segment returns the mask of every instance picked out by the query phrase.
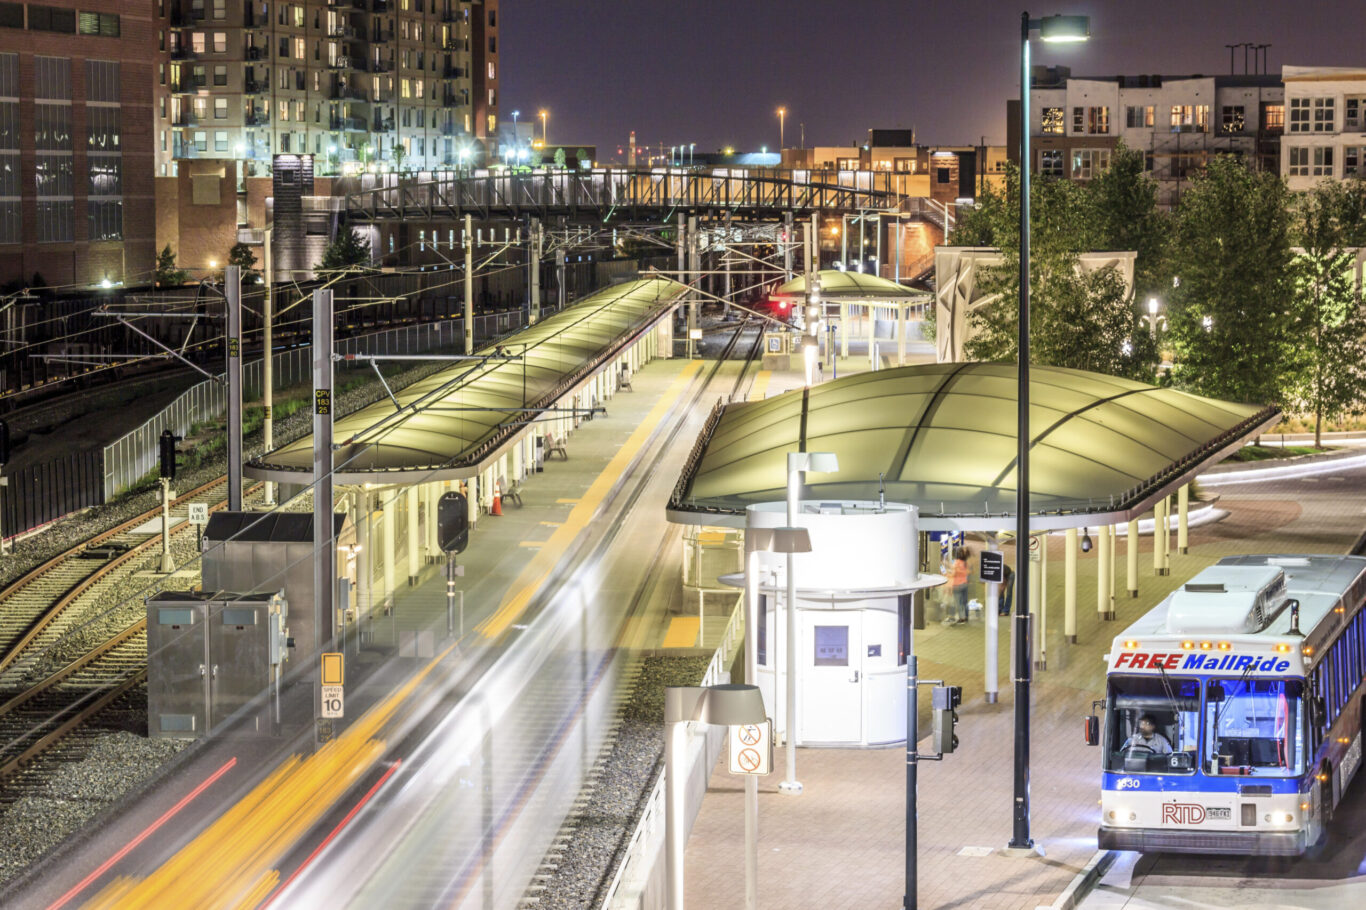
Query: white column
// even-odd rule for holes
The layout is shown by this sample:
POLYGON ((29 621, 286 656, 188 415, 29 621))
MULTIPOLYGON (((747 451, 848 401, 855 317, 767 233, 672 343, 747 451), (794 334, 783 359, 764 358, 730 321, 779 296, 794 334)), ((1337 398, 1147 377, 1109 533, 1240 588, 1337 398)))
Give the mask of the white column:
POLYGON ((406 491, 407 525, 407 552, 408 582, 410 586, 417 584, 421 565, 421 538, 419 534, 419 489, 417 484, 410 484, 406 491))
POLYGON ((382 553, 383 563, 383 585, 381 597, 392 605, 396 585, 395 558, 395 513, 397 506, 392 490, 379 493, 381 517, 382 553))
POLYGON ((1077 555, 1078 533, 1076 528, 1066 528, 1065 533, 1064 562, 1064 631, 1066 639, 1069 643, 1077 643, 1077 555))
POLYGON ((897 344, 898 366, 905 366, 906 341, 906 330, 905 309, 904 304, 898 303, 896 311, 897 313, 897 344))
POLYGON ((1029 580, 1029 598, 1028 609, 1033 619, 1034 633, 1032 637, 1032 658, 1036 668, 1040 668, 1043 661, 1042 641, 1043 637, 1043 621, 1041 613, 1041 554, 1039 559, 1030 558, 1028 562, 1029 580))
POLYGON ((425 484, 426 493, 425 530, 425 556, 428 561, 435 561, 440 553, 439 545, 437 516, 439 499, 443 494, 442 484, 438 482, 425 484))
POLYGON ((356 566, 357 581, 356 604, 356 612, 357 620, 364 613, 369 611, 372 605, 372 566, 373 536, 371 532, 371 495, 361 487, 357 487, 356 504, 353 516, 359 550, 356 566))
MULTIPOLYGON (((999 693, 998 666, 999 642, 999 611, 1001 592, 1000 583, 991 582, 986 585, 986 602, 984 606, 985 629, 984 642, 984 693, 986 703, 993 704, 997 702, 999 693)), ((988 534, 987 550, 998 551, 994 534, 988 534)))
POLYGON ((1112 566, 1112 528, 1108 525, 1102 525, 1098 527, 1097 552, 1098 557, 1097 576, 1097 611, 1100 618, 1104 620, 1114 619, 1111 591, 1113 573, 1112 566))
POLYGON ((1189 546, 1189 524, 1188 520, 1189 498, 1189 484, 1183 484, 1178 491, 1178 507, 1177 548, 1179 554, 1188 554, 1189 546))
POLYGON ((1163 575, 1162 538, 1162 508, 1165 500, 1159 500, 1154 504, 1153 511, 1154 526, 1153 531, 1153 575, 1158 576, 1163 575))
POLYGON ((842 301, 839 304, 839 310, 840 326, 839 330, 840 338, 840 356, 847 359, 849 355, 849 331, 850 305, 842 301))
POLYGON ((870 371, 875 371, 877 368, 875 349, 876 321, 874 308, 870 305, 864 307, 867 317, 868 352, 870 371))
POLYGON ((1162 547, 1162 569, 1161 574, 1165 576, 1170 574, 1171 536, 1171 508, 1170 495, 1163 499, 1163 508, 1161 525, 1162 547))
POLYGON ((1130 597, 1135 599, 1138 595, 1138 519, 1132 519, 1127 524, 1126 557, 1127 589, 1130 597))

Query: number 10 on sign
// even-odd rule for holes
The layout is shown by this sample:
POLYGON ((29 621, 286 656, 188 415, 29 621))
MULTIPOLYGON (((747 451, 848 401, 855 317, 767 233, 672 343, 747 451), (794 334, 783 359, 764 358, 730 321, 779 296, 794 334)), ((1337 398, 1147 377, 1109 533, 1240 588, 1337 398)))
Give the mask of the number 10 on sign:
POLYGON ((773 761, 773 741, 771 720, 757 725, 734 725, 729 727, 729 771, 733 774, 766 775, 771 773, 773 761))

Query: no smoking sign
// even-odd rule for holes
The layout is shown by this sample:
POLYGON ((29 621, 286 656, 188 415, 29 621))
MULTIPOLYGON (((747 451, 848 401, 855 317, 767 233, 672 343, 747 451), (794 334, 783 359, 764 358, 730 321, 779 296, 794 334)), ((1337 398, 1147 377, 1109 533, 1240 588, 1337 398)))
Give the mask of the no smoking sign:
POLYGON ((730 727, 729 746, 729 771, 733 774, 767 775, 772 771, 773 748, 772 727, 771 720, 758 725, 735 725, 730 727))

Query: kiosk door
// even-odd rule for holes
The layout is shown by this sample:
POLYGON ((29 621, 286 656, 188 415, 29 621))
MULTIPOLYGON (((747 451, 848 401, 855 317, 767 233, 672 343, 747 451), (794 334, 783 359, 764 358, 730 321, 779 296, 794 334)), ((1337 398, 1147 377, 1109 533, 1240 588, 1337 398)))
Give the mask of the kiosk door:
POLYGON ((803 698, 799 704, 801 743, 862 743, 861 617, 857 612, 807 611, 802 616, 802 648, 799 656, 803 698))

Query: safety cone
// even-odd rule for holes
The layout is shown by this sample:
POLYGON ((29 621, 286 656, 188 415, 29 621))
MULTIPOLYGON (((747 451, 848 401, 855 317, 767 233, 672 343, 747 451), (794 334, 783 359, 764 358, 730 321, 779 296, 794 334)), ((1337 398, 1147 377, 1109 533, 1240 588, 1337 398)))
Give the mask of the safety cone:
POLYGON ((502 516, 501 497, 501 487, 499 483, 495 482, 495 486, 490 515, 494 516, 502 516))

